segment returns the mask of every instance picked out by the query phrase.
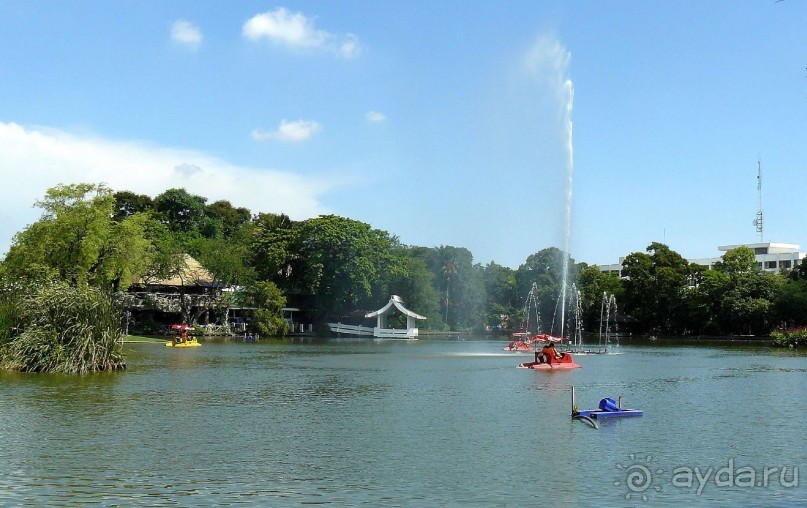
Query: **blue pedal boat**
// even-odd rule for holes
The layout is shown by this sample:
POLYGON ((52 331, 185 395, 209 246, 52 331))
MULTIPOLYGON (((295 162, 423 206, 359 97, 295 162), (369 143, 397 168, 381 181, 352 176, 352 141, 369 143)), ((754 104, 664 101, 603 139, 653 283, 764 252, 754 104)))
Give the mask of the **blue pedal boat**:
POLYGON ((577 410, 575 400, 575 391, 572 385, 572 418, 577 418, 584 417, 592 419, 603 419, 629 417, 643 416, 643 411, 638 409, 625 409, 621 408, 621 396, 617 402, 610 398, 604 398, 600 400, 599 409, 585 410, 577 410))

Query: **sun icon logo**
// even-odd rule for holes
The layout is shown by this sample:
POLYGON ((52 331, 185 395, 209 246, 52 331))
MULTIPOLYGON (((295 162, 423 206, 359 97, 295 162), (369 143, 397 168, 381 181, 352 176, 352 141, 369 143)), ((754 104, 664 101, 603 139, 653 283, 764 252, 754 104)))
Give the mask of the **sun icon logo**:
MULTIPOLYGON (((660 474, 664 471, 660 469, 652 471, 650 467, 652 456, 648 455, 639 460, 635 454, 630 454, 629 457, 632 463, 627 465, 617 464, 617 469, 621 470, 625 472, 625 478, 624 483, 628 490, 625 496, 627 500, 631 499, 634 495, 641 498, 642 501, 648 501, 648 497, 646 493, 651 488, 657 492, 661 492, 661 487, 653 485, 654 474, 660 474)), ((615 486, 619 486, 623 484, 622 480, 615 482, 615 486)))

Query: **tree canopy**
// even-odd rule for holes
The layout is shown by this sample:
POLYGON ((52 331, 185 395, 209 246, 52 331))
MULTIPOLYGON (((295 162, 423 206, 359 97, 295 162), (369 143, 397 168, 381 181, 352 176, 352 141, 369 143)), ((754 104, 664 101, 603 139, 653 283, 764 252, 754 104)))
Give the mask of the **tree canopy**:
POLYGON ((166 190, 154 198, 127 191, 114 192, 102 184, 71 184, 52 187, 36 205, 42 209, 42 218, 18 233, 0 267, 0 281, 62 281, 74 287, 88 285, 108 292, 123 291, 136 279, 153 280, 178 274, 187 253, 197 259, 221 286, 260 288, 264 295, 278 293, 265 301, 289 301, 304 308, 318 323, 363 314, 384 304, 393 293, 402 297, 411 308, 428 317, 421 327, 434 330, 493 331, 507 332, 521 329, 526 299, 535 286, 543 330, 552 334, 566 281, 567 299, 574 285, 579 294, 585 328, 596 330, 603 298, 613 296, 618 301, 620 314, 636 333, 705 334, 763 334, 782 323, 797 325, 807 324, 807 263, 778 274, 761 271, 752 250, 743 246, 726 253, 713 271, 690 263, 667 245, 652 241, 644 251, 629 253, 624 259, 620 276, 603 272, 597 267, 579 263, 554 246, 530 254, 516 270, 492 263, 482 267, 467 248, 445 245, 430 247, 402 245, 397 237, 363 222, 331 214, 297 221, 281 213, 254 213, 224 200, 213 202, 180 188, 166 190))

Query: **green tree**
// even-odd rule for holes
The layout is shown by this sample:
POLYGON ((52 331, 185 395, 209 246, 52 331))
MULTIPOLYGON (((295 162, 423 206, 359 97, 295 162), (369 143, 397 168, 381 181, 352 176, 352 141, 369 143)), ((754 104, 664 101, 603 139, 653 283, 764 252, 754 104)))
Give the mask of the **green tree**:
MULTIPOLYGON (((556 247, 550 247, 528 256, 524 264, 520 265, 515 274, 516 278, 516 289, 522 308, 535 282, 538 288, 538 304, 542 322, 542 331, 561 335, 562 331, 552 329, 560 325, 560 298, 562 297, 564 276, 563 271, 565 253, 556 247)), ((569 270, 567 277, 567 297, 571 285, 577 278, 578 267, 572 258, 568 256, 567 263, 569 270)))
POLYGON ((426 251, 426 258, 430 269, 434 275, 434 280, 437 285, 437 291, 444 296, 442 303, 442 314, 449 328, 453 330, 468 330, 481 328, 484 324, 483 307, 485 299, 484 294, 484 283, 482 278, 483 268, 479 265, 474 265, 472 254, 468 249, 450 246, 442 246, 426 251))
POLYGON ((248 238, 251 264, 254 268, 259 279, 275 282, 280 288, 288 293, 293 292, 298 292, 302 289, 300 285, 294 286, 302 269, 302 259, 296 251, 300 225, 285 215, 268 214, 260 213, 253 219, 251 233, 248 238))
POLYGON ((252 215, 248 209, 233 207, 229 201, 225 200, 219 200, 207 206, 206 211, 206 215, 211 219, 221 225, 223 237, 227 239, 231 239, 235 237, 242 226, 249 223, 252 215))
POLYGON ((725 253, 722 257, 721 261, 715 264, 715 269, 720 272, 730 275, 753 272, 759 270, 759 265, 755 258, 755 253, 751 248, 744 246, 740 246, 725 253))
POLYGON ((737 273, 729 277, 729 284, 727 290, 723 295, 720 306, 720 318, 724 330, 739 334, 767 335, 779 322, 775 322, 774 303, 782 285, 785 280, 780 275, 758 270, 747 272, 737 273))
POLYGON ((120 191, 113 194, 115 200, 113 220, 120 221, 137 213, 145 213, 153 211, 154 205, 153 201, 148 195, 141 195, 128 191, 120 191))
POLYGON ((390 267, 392 240, 387 232, 371 228, 368 224, 333 215, 326 215, 304 221, 297 226, 292 250, 298 258, 300 268, 289 275, 299 281, 302 292, 312 295, 315 306, 321 319, 338 316, 362 307, 367 308, 373 301, 372 289, 381 276, 390 267))
POLYGON ((693 270, 685 259, 666 245, 654 241, 646 250, 651 254, 639 253, 632 253, 624 259, 622 275, 625 279, 624 284, 626 299, 626 312, 638 319, 647 331, 666 333, 682 332, 681 328, 687 307, 686 303, 687 289, 693 270))
POLYGON ((183 188, 175 189, 165 191, 154 199, 154 207, 160 219, 174 232, 195 235, 202 235, 208 220, 206 214, 206 204, 207 198, 190 194, 183 188))
POLYGON ((190 251, 193 257, 203 265, 213 276, 216 282, 221 283, 226 286, 243 286, 255 280, 254 270, 248 263, 249 254, 248 247, 244 242, 237 242, 232 239, 214 238, 200 238, 192 242, 190 251))
POLYGON ((505 331, 514 329, 519 325, 515 322, 519 312, 519 299, 516 293, 516 280, 514 270, 492 262, 484 267, 483 275, 486 299, 484 308, 485 324, 493 329, 498 329, 505 331))
POLYGON ((720 317, 722 298, 728 290, 730 283, 729 275, 717 270, 706 270, 700 275, 698 285, 688 288, 686 302, 686 319, 685 328, 693 333, 711 335, 717 335, 723 332, 720 317))
POLYGON ((247 305, 254 307, 253 313, 252 324, 261 335, 268 336, 284 336, 288 331, 288 324, 283 317, 282 309, 286 304, 286 299, 276 285, 272 282, 260 281, 247 287, 246 300, 247 305))
POLYGON ((581 304, 583 312, 583 319, 587 330, 598 330, 601 317, 603 296, 610 297, 612 294, 617 302, 621 302, 623 294, 622 282, 618 275, 601 271, 599 267, 595 266, 583 266, 579 273, 576 283, 581 295, 581 304))
POLYGON ((58 186, 48 190, 45 197, 35 204, 44 210, 40 220, 15 236, 11 247, 4 261, 4 271, 13 278, 31 278, 33 273, 40 278, 58 278, 74 285, 85 283, 114 290, 125 290, 134 278, 148 271, 153 255, 153 247, 146 237, 149 219, 147 215, 136 213, 118 222, 112 220, 115 200, 110 190, 103 185, 75 184, 58 186))
POLYGON ((444 304, 445 314, 445 322, 448 323, 448 312, 450 305, 450 288, 452 277, 455 277, 457 273, 457 263, 454 259, 450 257, 444 261, 442 268, 443 273, 445 277, 445 300, 444 304))
POLYGON ((440 297, 433 285, 434 277, 423 258, 417 255, 417 249, 407 248, 399 246, 393 248, 393 256, 390 269, 381 277, 385 280, 375 291, 375 309, 385 304, 391 294, 400 296, 408 308, 426 317, 426 321, 419 324, 420 328, 439 330, 444 330, 440 307, 440 297))
POLYGON ((782 281, 780 289, 775 298, 774 303, 774 311, 775 321, 773 324, 779 323, 790 327, 807 325, 807 281, 800 278, 790 278, 782 281))

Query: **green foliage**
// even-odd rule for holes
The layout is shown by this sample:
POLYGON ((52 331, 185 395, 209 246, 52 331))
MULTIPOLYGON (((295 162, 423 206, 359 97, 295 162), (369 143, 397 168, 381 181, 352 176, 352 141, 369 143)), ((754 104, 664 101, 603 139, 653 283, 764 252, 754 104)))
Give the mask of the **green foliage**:
POLYGON ((260 279, 274 281, 282 288, 288 291, 299 288, 296 278, 298 269, 302 269, 302 259, 294 251, 298 236, 298 226, 286 215, 265 214, 261 213, 254 218, 249 247, 251 257, 250 261, 260 279))
POLYGON ((800 278, 793 279, 788 278, 782 282, 780 289, 775 297, 774 308, 775 322, 787 323, 790 326, 800 326, 807 325, 807 281, 800 278))
POLYGON ((698 285, 690 288, 686 291, 686 318, 685 329, 699 334, 716 335, 720 333, 721 327, 719 317, 722 298, 728 289, 731 280, 725 273, 714 270, 707 270, 700 275, 698 285))
POLYGON ((189 250, 192 256, 204 266, 215 278, 217 282, 222 282, 227 286, 246 285, 255 279, 254 270, 248 265, 248 249, 246 243, 218 238, 199 238, 192 242, 189 250))
POLYGON ((120 221, 137 213, 148 213, 152 211, 154 206, 153 200, 149 196, 136 194, 129 191, 120 191, 113 194, 115 200, 113 220, 120 221))
POLYGON ((211 219, 221 225, 223 237, 227 239, 233 239, 239 232, 240 228, 249 223, 251 216, 251 212, 245 208, 239 208, 233 207, 229 201, 223 200, 219 200, 207 206, 206 215, 211 219))
MULTIPOLYGON (((564 252, 554 246, 537 252, 528 256, 524 264, 520 265, 515 274, 517 294, 520 300, 520 305, 522 309, 534 282, 538 288, 538 306, 542 321, 542 331, 560 334, 559 330, 552 330, 553 320, 563 288, 563 276, 564 252)), ((579 268, 570 256, 566 260, 568 267, 567 282, 568 286, 577 279, 577 272, 579 268)))
POLYGON ((722 257, 722 261, 715 265, 716 270, 729 275, 732 275, 759 271, 759 267, 755 257, 754 251, 750 248, 745 246, 740 246, 725 253, 722 257))
POLYGON ((87 286, 71 286, 62 282, 42 285, 25 291, 25 299, 17 297, 4 303, 1 311, 4 315, 2 322, 14 321, 17 325, 12 331, 11 336, 0 348, 0 364, 3 368, 31 372, 50 372, 81 373, 126 368, 121 346, 120 313, 107 292, 87 286))
POLYGON ((623 293, 622 280, 615 274, 603 272, 596 266, 584 266, 580 269, 576 284, 581 296, 581 303, 584 321, 586 329, 593 330, 598 329, 601 316, 603 295, 614 295, 617 302, 622 301, 623 293))
POLYGON ((771 333, 772 343, 774 346, 781 347, 791 347, 807 346, 807 328, 801 327, 801 328, 782 330, 775 330, 771 333))
POLYGON ((284 336, 288 331, 288 324, 283 317, 281 309, 286 305, 286 299, 274 283, 270 282, 257 282, 247 288, 245 302, 248 305, 255 308, 252 313, 252 326, 263 336, 284 336))
POLYGON ((115 200, 110 190, 103 185, 77 184, 73 185, 60 185, 47 191, 45 198, 36 204, 44 211, 40 220, 16 235, 3 264, 3 271, 13 279, 39 280, 60 279, 74 285, 89 284, 114 290, 125 289, 131 283, 132 277, 141 275, 149 268, 154 250, 144 234, 150 217, 138 212, 117 222, 112 219, 115 200))
POLYGON ((302 290, 312 295, 320 316, 325 317, 337 315, 367 306, 373 301, 373 285, 388 269, 391 263, 391 239, 385 231, 373 229, 367 224, 333 215, 327 215, 304 221, 298 224, 291 251, 296 254, 298 269, 292 271, 291 275, 302 290))
MULTIPOLYGON (((41 219, 17 234, 0 268, 0 279, 14 280, 33 288, 59 280, 76 287, 91 286, 111 292, 125 290, 134 279, 151 280, 179 275, 187 253, 193 255, 220 283, 252 287, 257 282, 273 283, 280 297, 287 297, 321 323, 335 317, 376 309, 394 294, 401 296, 408 306, 429 319, 420 326, 434 330, 519 329, 526 298, 534 282, 539 290, 539 309, 545 332, 553 324, 562 286, 564 253, 553 246, 530 255, 516 271, 493 263, 484 267, 473 262, 473 254, 465 248, 442 245, 434 248, 401 245, 397 237, 364 223, 329 214, 297 223, 285 215, 262 213, 253 217, 250 211, 221 200, 208 205, 205 197, 190 194, 184 189, 170 189, 154 198, 125 191, 114 193, 103 185, 79 184, 54 186, 37 205, 43 210, 41 219)), ((654 242, 643 252, 630 253, 624 260, 621 278, 567 258, 569 284, 575 282, 580 292, 586 330, 597 327, 603 294, 616 295, 621 315, 626 315, 636 332, 691 334, 764 334, 777 324, 807 325, 807 262, 782 276, 760 271, 752 250, 743 246, 726 253, 713 271, 690 263, 666 245, 654 242)), ((14 299, 0 297, 0 343, 9 343, 19 327, 14 299)), ((260 308, 256 315, 267 336, 285 328, 278 310, 260 308)), ((59 347, 48 333, 31 332, 28 338, 41 340, 40 348, 30 349, 32 355, 56 352, 59 347)))
POLYGON ((737 272, 730 276, 727 290, 722 297, 719 314, 724 330, 740 334, 766 334, 773 328, 774 322, 773 303, 781 285, 785 280, 777 274, 757 270, 748 272, 737 272))
POLYGON ((433 275, 423 258, 418 256, 414 249, 397 246, 394 250, 390 268, 382 277, 374 291, 375 296, 373 308, 378 308, 386 303, 383 298, 393 294, 400 296, 408 308, 415 309, 420 314, 426 317, 426 321, 419 324, 421 328, 433 330, 445 330, 441 315, 439 304, 440 297, 433 285, 433 275))
POLYGON ((426 252, 425 258, 429 267, 432 272, 437 290, 441 296, 441 313, 445 324, 452 330, 468 330, 481 329, 484 324, 484 282, 482 277, 484 270, 480 265, 474 265, 472 254, 468 249, 450 246, 441 246, 426 252))
POLYGON ((0 289, 0 347, 10 341, 19 333, 24 321, 24 315, 25 305, 23 300, 24 296, 24 292, 19 285, 8 284, 0 289))
POLYGON ((169 227, 174 232, 196 235, 200 235, 207 224, 205 203, 207 199, 203 197, 189 194, 185 189, 179 189, 170 189, 159 195, 154 200, 154 207, 161 221, 169 227))
POLYGON ((626 297, 625 311, 640 321, 647 330, 659 333, 683 333, 687 306, 686 297, 689 281, 696 268, 691 266, 684 258, 664 244, 653 242, 646 250, 651 254, 639 253, 632 253, 623 260, 624 293, 626 297))
POLYGON ((186 248, 170 230, 167 226, 155 220, 152 220, 147 223, 144 234, 153 247, 153 255, 147 271, 143 276, 143 279, 149 280, 169 278, 179 273, 185 262, 185 258, 186 248))
POLYGON ((519 324, 513 322, 513 318, 517 315, 521 307, 516 290, 516 278, 513 270, 495 263, 490 263, 485 266, 483 274, 484 290, 486 296, 484 313, 485 319, 485 325, 494 329, 511 330, 519 324))

